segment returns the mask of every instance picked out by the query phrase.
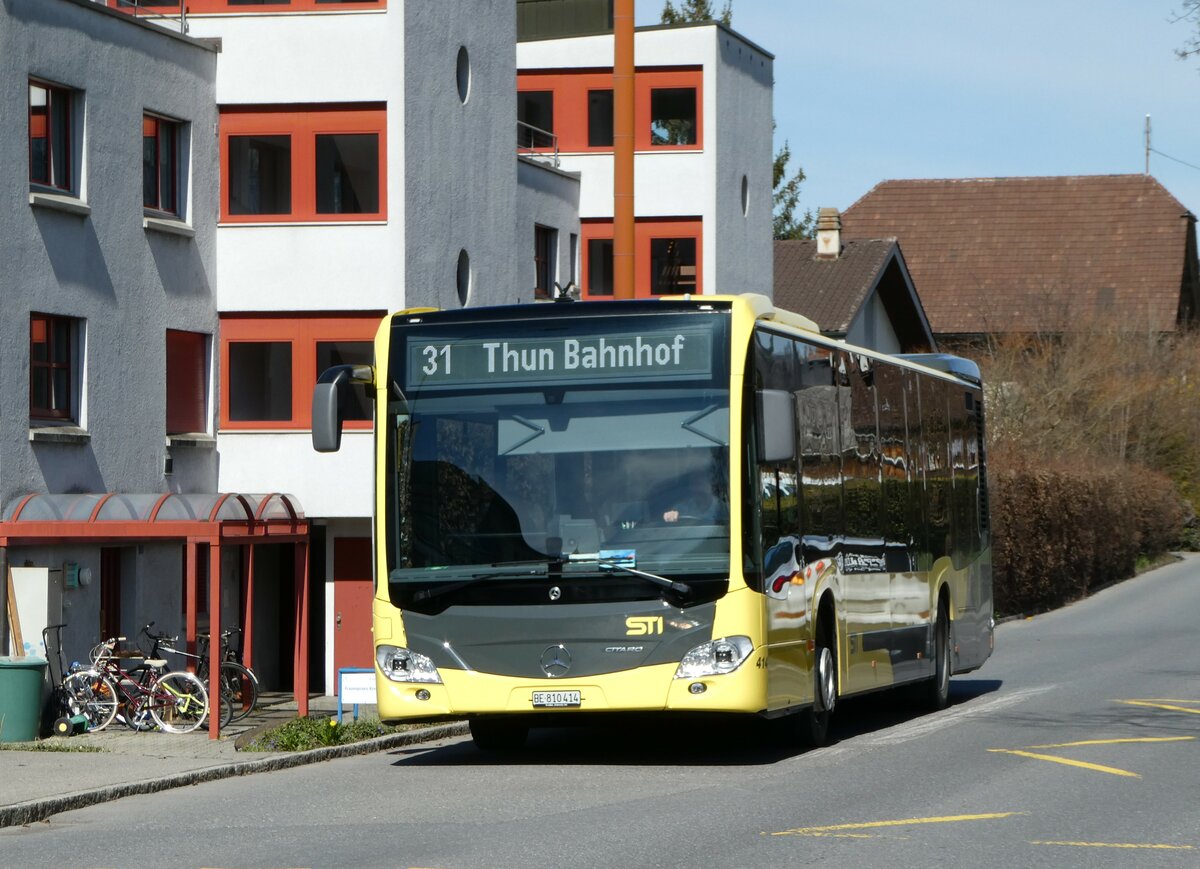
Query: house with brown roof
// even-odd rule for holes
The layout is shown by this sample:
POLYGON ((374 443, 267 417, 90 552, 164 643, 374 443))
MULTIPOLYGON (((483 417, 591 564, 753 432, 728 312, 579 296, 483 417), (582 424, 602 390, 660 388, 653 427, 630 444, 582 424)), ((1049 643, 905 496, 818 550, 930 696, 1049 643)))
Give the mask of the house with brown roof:
POLYGON ((929 352, 936 349, 931 329, 896 237, 843 241, 837 209, 821 208, 816 239, 774 241, 774 301, 777 306, 803 315, 817 323, 824 335, 887 353, 929 352))
POLYGON ((1196 321, 1200 307, 1200 270, 1197 265, 1195 216, 1149 175, 1112 175, 883 181, 858 200, 841 217, 846 238, 898 237, 935 335, 941 340, 1011 332, 1062 332, 1076 324, 1112 320, 1167 334, 1196 321))

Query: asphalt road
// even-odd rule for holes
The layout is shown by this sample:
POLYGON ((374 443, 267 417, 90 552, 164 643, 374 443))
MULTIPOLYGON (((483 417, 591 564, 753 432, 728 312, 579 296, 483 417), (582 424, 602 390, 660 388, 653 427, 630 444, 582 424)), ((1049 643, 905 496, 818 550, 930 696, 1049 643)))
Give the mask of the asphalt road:
POLYGON ((951 709, 931 716, 914 713, 889 696, 843 705, 832 746, 808 753, 772 745, 758 726, 682 727, 652 721, 609 728, 536 731, 523 754, 497 758, 478 753, 468 740, 456 740, 192 787, 67 813, 27 828, 0 830, 0 865, 17 867, 368 866, 431 867, 738 867, 962 865, 976 867, 1200 867, 1200 559, 1192 556, 1058 612, 998 627, 996 654, 981 671, 953 680, 951 709))

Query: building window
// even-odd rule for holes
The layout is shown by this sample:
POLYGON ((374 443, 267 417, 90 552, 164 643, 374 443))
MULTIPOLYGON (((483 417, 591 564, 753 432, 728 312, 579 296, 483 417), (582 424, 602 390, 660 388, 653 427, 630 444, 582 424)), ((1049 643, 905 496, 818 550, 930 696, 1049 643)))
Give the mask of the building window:
MULTIPOLYGON (((636 221, 634 229, 634 278, 633 295, 639 298, 673 294, 703 293, 702 256, 703 222, 698 217, 678 218, 643 218, 636 221)), ((612 298, 615 294, 615 278, 613 224, 607 220, 585 219, 581 224, 584 253, 583 269, 584 279, 583 293, 586 298, 612 298)))
MULTIPOLYGON (((368 311, 349 315, 286 316, 255 314, 227 314, 221 318, 221 375, 220 426, 222 430, 255 429, 306 429, 311 427, 311 394, 321 372, 336 364, 372 365, 373 339, 385 311, 368 311)), ((370 429, 372 414, 371 395, 366 389, 355 386, 351 399, 342 407, 348 429, 370 429)))
MULTIPOLYGON (((373 361, 373 344, 369 341, 317 341, 315 351, 314 382, 328 368, 338 365, 371 365, 373 361)), ((372 408, 371 397, 365 384, 353 383, 350 389, 340 390, 342 420, 359 420, 368 421, 372 419, 372 408)))
POLYGON ((231 215, 288 215, 291 211, 291 137, 286 135, 272 136, 231 136, 228 141, 228 179, 229 193, 228 210, 231 215))
POLYGON ((535 148, 553 146, 551 137, 554 132, 554 92, 547 91, 518 91, 518 143, 520 147, 535 148))
POLYGON ((59 420, 72 420, 77 403, 75 394, 77 389, 77 367, 80 321, 74 318, 34 313, 30 317, 30 417, 36 419, 59 420))
POLYGON ((613 238, 592 238, 587 241, 587 293, 591 296, 612 296, 614 292, 613 238))
POLYGON ((542 299, 548 299, 553 298, 557 244, 557 230, 542 226, 535 226, 535 298, 542 299))
POLYGON ((180 212, 178 197, 180 162, 180 123, 146 113, 143 117, 143 205, 147 209, 177 216, 180 212))
POLYGON ((73 176, 74 148, 72 132, 72 107, 74 92, 65 88, 34 81, 29 82, 29 173, 31 182, 69 192, 74 190, 73 176))
POLYGON ((286 342, 249 341, 232 343, 229 347, 229 418, 234 421, 286 421, 292 419, 292 345, 286 342))
POLYGON ((613 90, 588 90, 588 147, 613 147, 614 137, 613 90))
POLYGON ((208 357, 209 335, 202 333, 167 329, 166 334, 166 434, 204 433, 208 431, 207 417, 208 357))
POLYGON ((652 288, 651 292, 655 295, 671 295, 696 292, 696 238, 653 238, 650 243, 652 288))
POLYGON ((306 111, 295 111, 293 107, 272 107, 224 109, 221 114, 223 187, 222 220, 232 222, 292 222, 349 220, 381 220, 386 218, 386 110, 379 104, 354 108, 311 107, 306 111))
POLYGON ((694 88, 660 88, 651 90, 651 106, 650 133, 652 146, 667 146, 696 145, 697 139, 696 92, 694 88))
POLYGON ((315 177, 318 214, 371 214, 379 212, 379 135, 372 134, 317 134, 316 139, 316 166, 315 177))

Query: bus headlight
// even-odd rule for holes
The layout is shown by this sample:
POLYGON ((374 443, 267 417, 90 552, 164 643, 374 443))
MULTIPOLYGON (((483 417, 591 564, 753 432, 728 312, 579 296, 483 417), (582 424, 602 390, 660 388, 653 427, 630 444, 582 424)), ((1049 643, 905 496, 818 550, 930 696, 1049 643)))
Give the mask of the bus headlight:
POLYGON ((705 643, 690 650, 684 655, 673 678, 685 679, 726 674, 735 671, 747 658, 753 650, 753 645, 750 639, 744 636, 734 636, 720 639, 705 643))
POLYGON ((376 650, 377 663, 383 674, 394 682, 441 683, 441 678, 431 659, 424 655, 404 648, 390 645, 379 645, 376 650))

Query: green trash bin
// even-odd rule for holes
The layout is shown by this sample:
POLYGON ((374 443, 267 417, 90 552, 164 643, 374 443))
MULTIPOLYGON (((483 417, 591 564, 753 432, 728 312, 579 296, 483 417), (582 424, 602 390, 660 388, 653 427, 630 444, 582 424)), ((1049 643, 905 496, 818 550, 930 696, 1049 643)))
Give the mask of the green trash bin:
POLYGON ((42 710, 43 691, 48 663, 46 659, 38 657, 0 657, 0 742, 18 742, 33 741, 38 737, 42 710))

